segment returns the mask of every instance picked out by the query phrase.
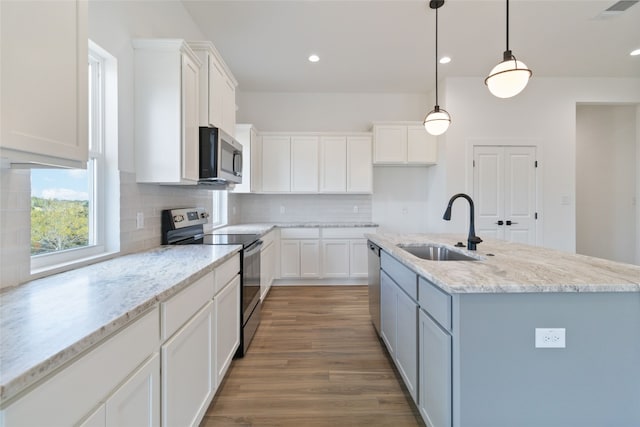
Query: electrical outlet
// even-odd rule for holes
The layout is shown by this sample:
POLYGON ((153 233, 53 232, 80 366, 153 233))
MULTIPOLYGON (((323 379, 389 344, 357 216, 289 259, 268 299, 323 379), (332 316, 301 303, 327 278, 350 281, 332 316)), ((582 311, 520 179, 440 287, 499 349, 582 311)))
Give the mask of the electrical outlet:
POLYGON ((143 212, 137 212, 136 217, 136 229, 138 229, 139 230, 144 228, 144 216, 143 212))
POLYGON ((359 211, 359 209, 357 205, 356 204, 353 208, 353 213, 358 213, 359 211))
POLYGON ((535 348, 566 348, 565 337, 566 332, 565 328, 535 328, 535 348))
POLYGON ((286 210, 285 207, 286 206, 280 206, 280 213, 283 214, 284 214, 286 210))

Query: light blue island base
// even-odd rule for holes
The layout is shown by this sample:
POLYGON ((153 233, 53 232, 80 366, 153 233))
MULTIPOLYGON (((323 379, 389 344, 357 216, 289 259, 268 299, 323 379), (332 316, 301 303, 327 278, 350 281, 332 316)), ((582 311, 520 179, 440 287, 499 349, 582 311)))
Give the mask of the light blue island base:
POLYGON ((470 427, 635 427, 640 426, 640 292, 619 292, 615 293, 522 293, 500 294, 452 294, 452 359, 453 426, 470 427), (566 328, 566 348, 535 348, 535 328, 566 328))

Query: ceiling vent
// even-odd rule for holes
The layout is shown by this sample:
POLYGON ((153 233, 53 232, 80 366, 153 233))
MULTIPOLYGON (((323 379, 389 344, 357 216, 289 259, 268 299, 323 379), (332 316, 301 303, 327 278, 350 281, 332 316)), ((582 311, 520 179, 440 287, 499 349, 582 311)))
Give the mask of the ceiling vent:
POLYGON ((614 17, 620 15, 634 5, 640 1, 638 0, 620 0, 612 5, 608 8, 597 15, 594 19, 605 19, 614 17))

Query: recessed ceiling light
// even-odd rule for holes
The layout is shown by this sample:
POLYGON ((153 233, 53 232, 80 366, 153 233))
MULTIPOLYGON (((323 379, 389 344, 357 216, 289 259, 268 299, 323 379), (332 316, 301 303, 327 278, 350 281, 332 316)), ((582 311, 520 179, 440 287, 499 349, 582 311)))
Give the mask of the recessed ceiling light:
POLYGON ((443 56, 445 57, 440 58, 439 63, 444 64, 450 63, 451 62, 451 58, 447 56, 443 56))
POLYGON ((308 57, 308 60, 313 63, 318 62, 320 59, 318 55, 314 54, 313 54, 308 57))
POLYGON ((640 55, 640 49, 636 49, 631 52, 630 53, 631 56, 636 56, 640 55))

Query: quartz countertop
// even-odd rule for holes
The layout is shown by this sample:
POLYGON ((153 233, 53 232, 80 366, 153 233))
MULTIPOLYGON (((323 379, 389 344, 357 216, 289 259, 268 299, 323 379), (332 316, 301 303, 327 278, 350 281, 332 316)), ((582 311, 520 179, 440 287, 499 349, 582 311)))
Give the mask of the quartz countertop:
POLYGON ((166 300, 234 255, 242 247, 235 245, 186 245, 182 246, 164 246, 145 252, 124 256, 29 282, 0 294, 0 403, 5 401, 52 372, 81 353, 120 329, 146 312, 159 302, 166 300))
POLYGON ((239 234, 258 234, 263 235, 277 227, 280 228, 355 228, 378 227, 378 224, 367 222, 284 222, 280 223, 266 223, 244 224, 230 225, 217 229, 212 232, 214 234, 230 234, 234 233, 239 234))
POLYGON ((584 292, 640 292, 640 266, 615 262, 593 257, 568 253, 550 249, 486 238, 477 247, 477 251, 468 251, 464 248, 453 247, 458 242, 466 242, 467 236, 458 235, 377 233, 365 235, 366 237, 409 268, 449 293, 584 292), (395 246, 400 243, 405 244, 435 243, 479 259, 476 261, 434 261, 421 259, 395 246))

